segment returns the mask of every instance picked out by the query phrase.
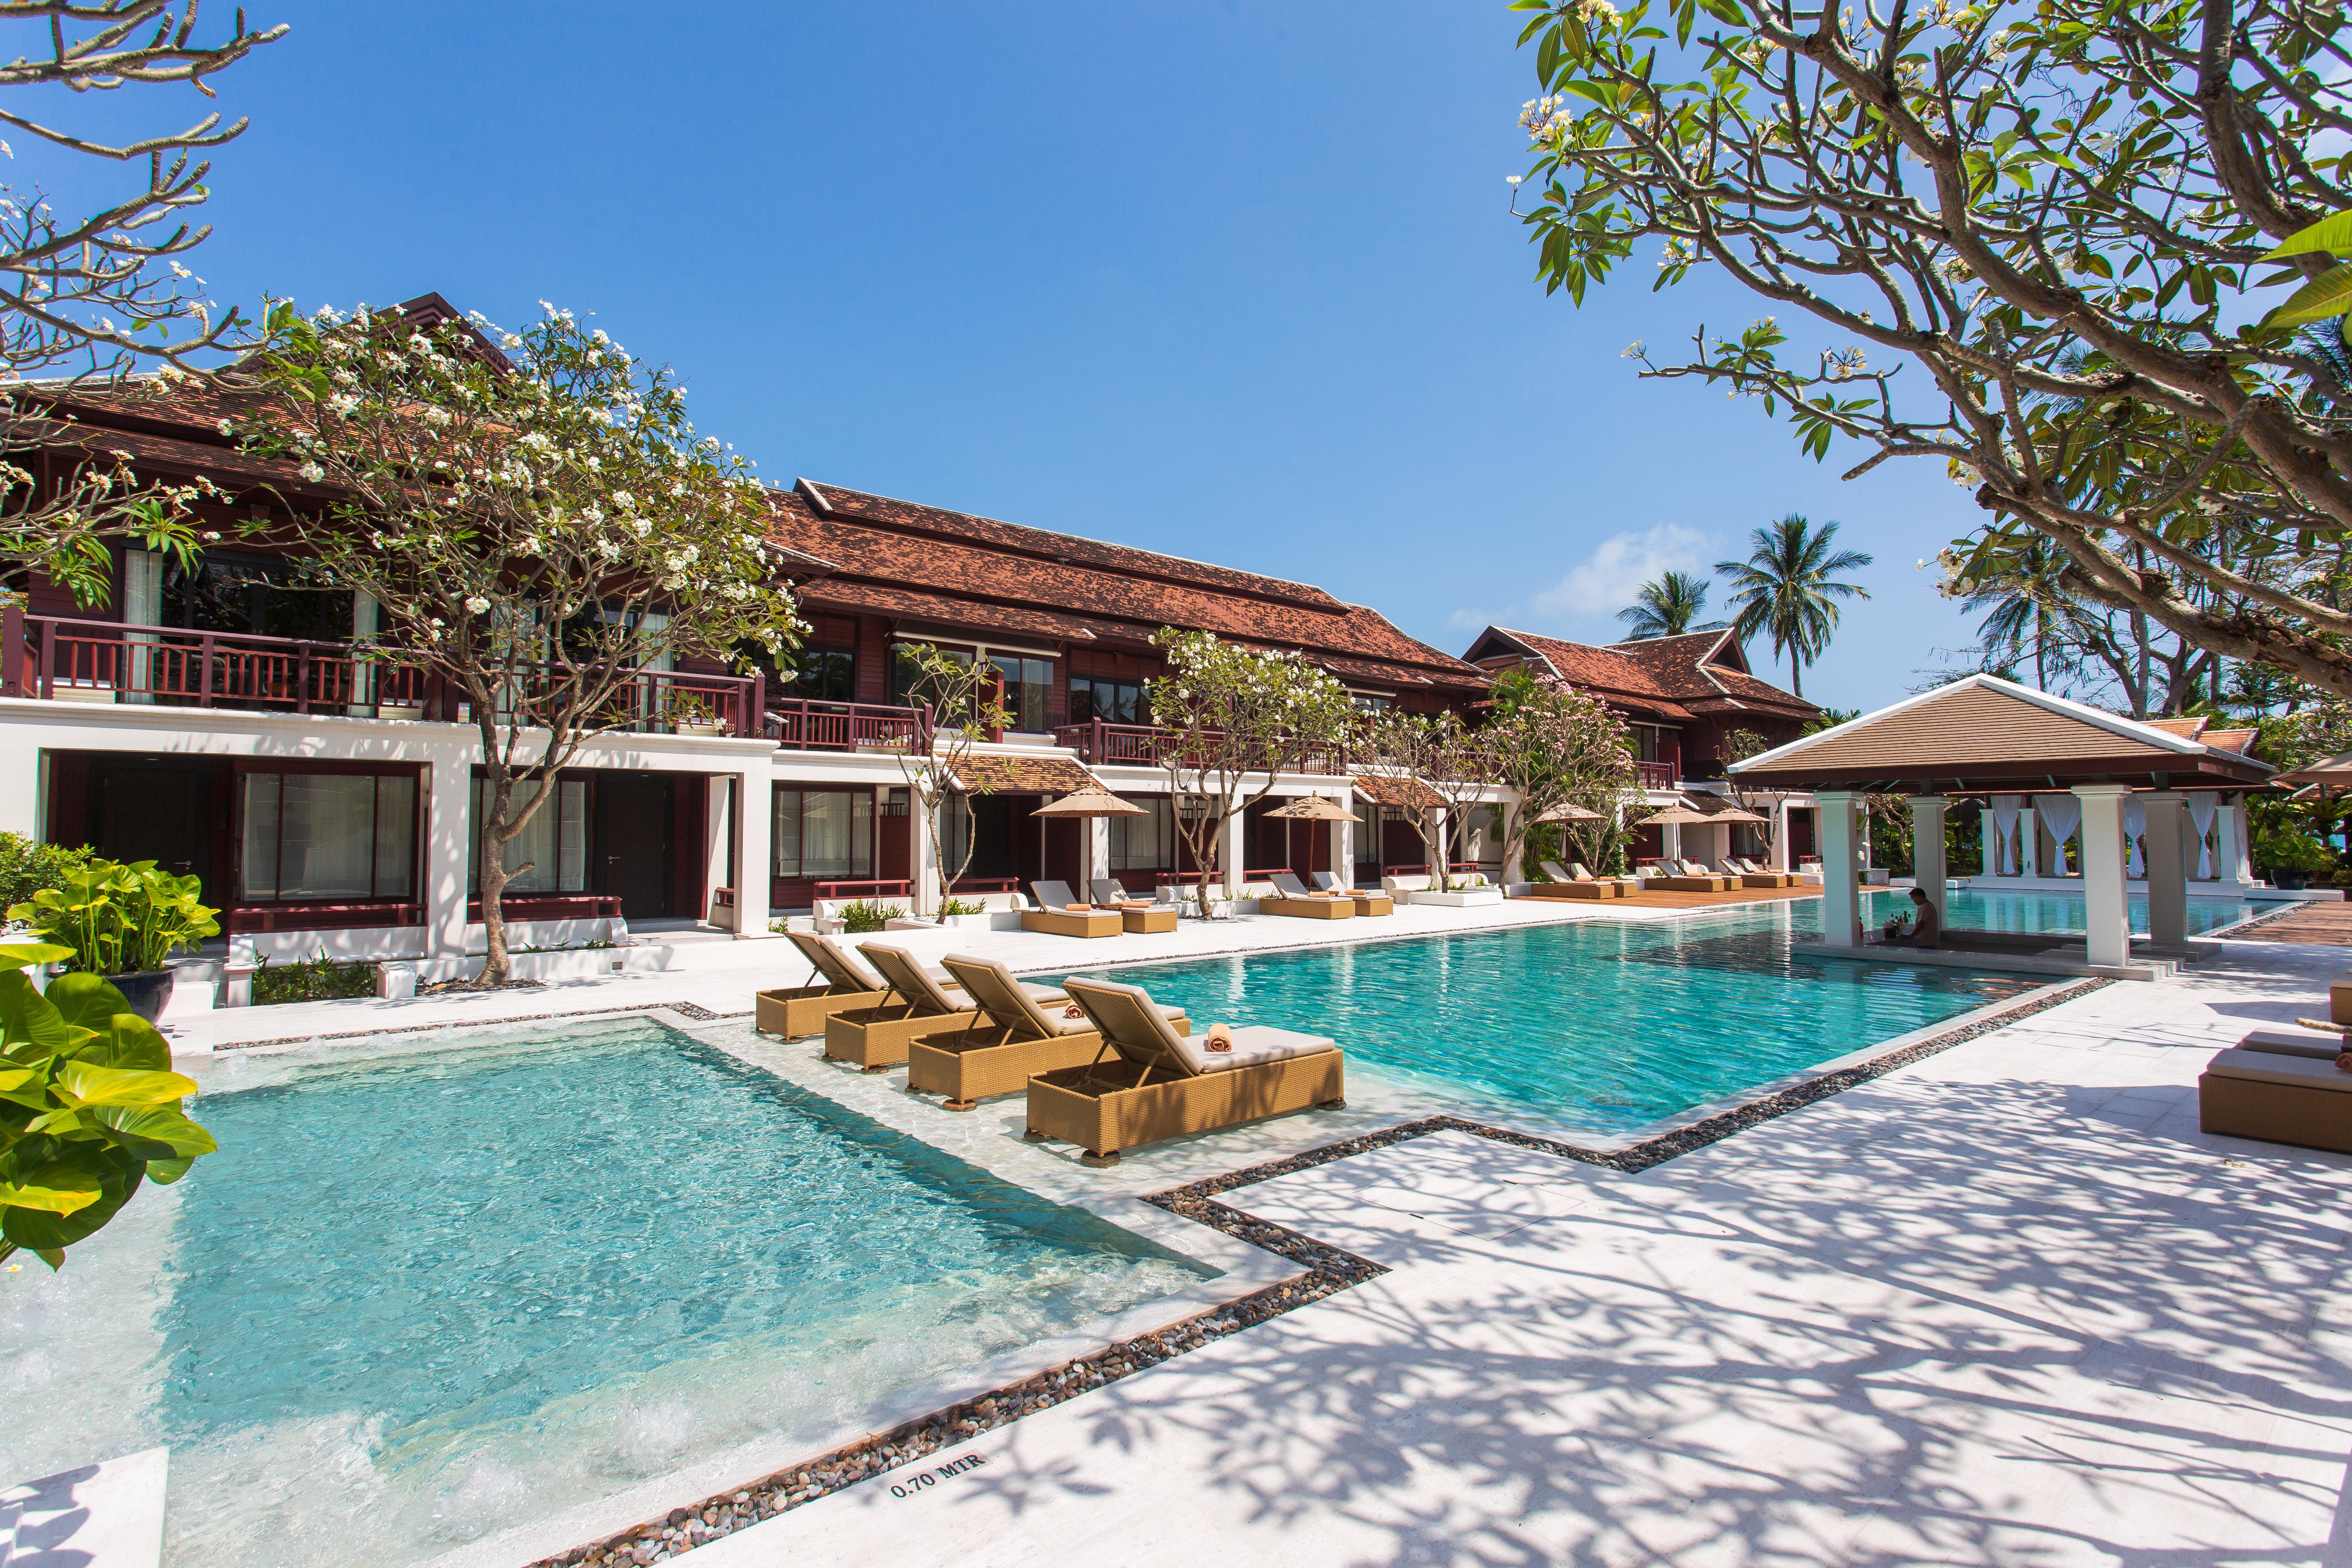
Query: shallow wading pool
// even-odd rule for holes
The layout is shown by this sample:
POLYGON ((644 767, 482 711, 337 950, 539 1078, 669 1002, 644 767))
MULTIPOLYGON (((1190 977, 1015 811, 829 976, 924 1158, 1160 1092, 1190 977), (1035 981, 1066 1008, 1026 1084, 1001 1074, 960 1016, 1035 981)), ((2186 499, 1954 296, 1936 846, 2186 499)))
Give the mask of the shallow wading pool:
POLYGON ((845 1419, 876 1398, 1196 1283, 1207 1271, 1082 1211, 1051 1204, 672 1030, 634 1019, 437 1048, 352 1048, 209 1063, 194 1111, 223 1144, 177 1187, 148 1190, 53 1279, 37 1263, 0 1281, 0 1479, 26 1479, 163 1443, 172 1447, 167 1565, 403 1563, 582 1504, 764 1437, 845 1419))

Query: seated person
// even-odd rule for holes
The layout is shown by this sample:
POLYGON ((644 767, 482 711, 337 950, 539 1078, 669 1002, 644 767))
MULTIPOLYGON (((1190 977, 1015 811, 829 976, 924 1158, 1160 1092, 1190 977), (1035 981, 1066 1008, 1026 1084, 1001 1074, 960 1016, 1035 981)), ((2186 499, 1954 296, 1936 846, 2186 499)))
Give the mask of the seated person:
POLYGON ((1886 944, 1931 949, 1938 946, 1938 913, 1924 890, 1916 887, 1909 890, 1914 908, 1907 926, 1902 915, 1892 917, 1886 923, 1882 939, 1886 944))

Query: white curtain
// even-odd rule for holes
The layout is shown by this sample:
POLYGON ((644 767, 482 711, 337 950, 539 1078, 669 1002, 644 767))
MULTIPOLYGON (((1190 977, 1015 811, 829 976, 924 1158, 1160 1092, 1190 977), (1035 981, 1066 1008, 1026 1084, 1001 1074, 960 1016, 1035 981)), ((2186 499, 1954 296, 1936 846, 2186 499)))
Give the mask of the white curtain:
POLYGON ((2055 793, 2036 797, 2041 819, 2047 826, 2057 848, 2058 866, 2050 868, 2051 874, 2059 874, 2064 860, 2063 845, 2075 836, 2081 822, 2081 804, 2078 798, 2068 793, 2055 793))
POLYGON ((2136 795, 2126 803, 2124 819, 2127 861, 2126 871, 2127 878, 2143 878, 2146 873, 2142 847, 2147 829, 2147 812, 2145 805, 2136 795))
POLYGON ((1991 797, 1990 816, 1995 827, 1995 870, 1998 875, 2014 875, 2020 870, 2014 848, 2017 824, 2023 799, 2021 795, 1996 795, 1991 797))
POLYGON ((2189 814, 2197 839, 2194 877, 2198 879, 2209 879, 2217 875, 2208 841, 2217 816, 2218 795, 2212 792, 2193 792, 2189 796, 2189 814))

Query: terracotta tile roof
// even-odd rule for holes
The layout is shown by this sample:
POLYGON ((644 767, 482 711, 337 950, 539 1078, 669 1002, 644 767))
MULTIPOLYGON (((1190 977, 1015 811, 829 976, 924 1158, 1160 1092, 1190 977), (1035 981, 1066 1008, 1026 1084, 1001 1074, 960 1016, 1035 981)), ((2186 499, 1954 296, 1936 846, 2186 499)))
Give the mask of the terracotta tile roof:
POLYGON ((2217 750, 2242 755, 2259 733, 2259 730, 2254 728, 2221 730, 2205 730, 2197 736, 2202 742, 2217 750))
POLYGON ((2182 717, 2158 718, 2138 721, 2150 727, 2187 739, 2200 739, 2210 722, 2210 718, 2202 714, 2182 717))
POLYGON ((1393 686, 1475 691, 1488 684, 1485 672, 1407 636, 1373 609, 1344 604, 1318 588, 1144 551, 973 517, 803 480, 792 492, 775 492, 776 542, 838 565, 806 584, 803 595, 814 610, 855 610, 1057 640, 1140 646, 1161 626, 1204 630, 1256 646, 1293 649, 1343 678, 1393 686))
POLYGON ((1444 802, 1433 789, 1416 778, 1404 775, 1353 775, 1352 782, 1357 790, 1379 805, 1413 810, 1444 809, 1444 802))
POLYGON ((1026 757, 990 753, 967 757, 958 768, 958 779, 972 794, 1045 794, 1058 796, 1079 789, 1108 789, 1076 761, 1061 757, 1026 757))
POLYGON ((1685 721, 1702 716, 1759 711, 1783 718, 1806 719, 1819 711, 1813 705, 1745 671, 1738 642, 1727 630, 1601 645, 1582 644, 1507 628, 1490 627, 1473 647, 1482 665, 1493 666, 1507 658, 1515 646, 1520 658, 1532 658, 1570 685, 1601 696, 1620 709, 1648 717, 1685 721))

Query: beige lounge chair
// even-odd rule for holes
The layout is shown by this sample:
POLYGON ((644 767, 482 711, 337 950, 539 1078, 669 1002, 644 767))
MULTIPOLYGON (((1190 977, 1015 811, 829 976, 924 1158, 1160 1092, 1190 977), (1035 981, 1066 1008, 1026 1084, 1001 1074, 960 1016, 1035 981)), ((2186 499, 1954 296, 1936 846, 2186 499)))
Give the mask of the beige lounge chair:
POLYGON ((2200 1128, 2210 1133, 2352 1153, 2352 1074, 2336 1069, 2332 1058, 2243 1047, 2221 1051, 2209 1063, 2199 1081, 2200 1128))
POLYGON ((1774 872, 1750 859, 1727 858, 1726 866, 1740 873, 1741 885, 1746 888, 1780 889, 1795 885, 1797 879, 1793 873, 1774 872))
POLYGON ((1354 918, 1358 911, 1355 900, 1311 891, 1290 871, 1275 871, 1271 876, 1280 896, 1258 900, 1259 913, 1295 918, 1334 920, 1354 918))
POLYGON ((1557 862, 1544 861, 1541 868, 1549 880, 1529 885, 1526 896, 1549 899, 1603 900, 1621 896, 1626 889, 1618 881, 1595 879, 1580 866, 1580 876, 1563 870, 1557 862))
POLYGON ((1118 910, 1124 931, 1130 933, 1171 933, 1178 929, 1180 911, 1177 905, 1134 898, 1112 878, 1094 878, 1089 886, 1096 906, 1118 910))
MULTIPOLYGON (((808 932, 788 932, 788 938, 826 984, 761 991, 755 997, 755 1029, 793 1039, 823 1032, 830 1017, 847 1009, 878 1006, 889 999, 889 985, 825 936, 808 932)), ((944 969, 930 969, 932 978, 950 989, 956 984, 944 969)))
POLYGON ((1070 979, 1066 989, 1101 1032, 1107 1058, 1033 1077, 1027 1086, 1025 1138, 1034 1142, 1058 1140, 1077 1144, 1089 1163, 1109 1163, 1125 1149, 1186 1134, 1214 1131, 1312 1106, 1344 1106, 1344 1055, 1329 1038, 1262 1026, 1234 1028, 1231 1052, 1209 1053, 1202 1039, 1178 1035, 1142 988, 1103 981, 1070 979))
POLYGON ((1078 899, 1066 882, 1043 879, 1031 883, 1040 908, 1023 913, 1022 925, 1024 931, 1087 939, 1116 936, 1125 928, 1118 911, 1096 909, 1091 903, 1078 899))
POLYGON ((1341 895, 1353 899, 1358 917, 1389 916, 1394 913, 1394 900, 1385 892, 1357 889, 1340 881, 1334 872, 1325 870, 1311 873, 1317 888, 1325 892, 1341 895))
MULTIPOLYGON (((1067 1017, 1067 1002, 1043 1006, 1001 962, 952 953, 944 961, 984 1014, 983 1024, 915 1038, 908 1046, 908 1091, 945 1095, 945 1110, 968 1111, 982 1098, 1020 1090, 1034 1075, 1091 1063, 1100 1054, 1103 1038, 1088 1016, 1067 1017)), ((1179 1035, 1189 1035, 1191 1025, 1181 1009, 1164 1006, 1160 1009, 1179 1035)))
POLYGON ((1668 863, 1671 874, 1657 879, 1667 890, 1722 892, 1729 890, 1737 879, 1710 871, 1695 861, 1684 859, 1668 863))
MULTIPOLYGON (((908 1043, 917 1037, 971 1027, 980 1021, 975 1003, 964 994, 950 993, 902 947, 869 942, 858 950, 886 979, 889 989, 887 1000, 873 1006, 844 1010, 826 1020, 824 1057, 853 1063, 870 1072, 879 1072, 906 1060, 908 1043)), ((1059 990, 1038 988, 1040 1001, 1066 1001, 1059 990)))

